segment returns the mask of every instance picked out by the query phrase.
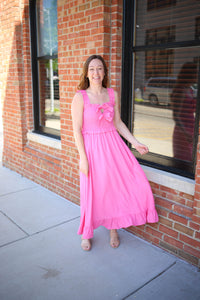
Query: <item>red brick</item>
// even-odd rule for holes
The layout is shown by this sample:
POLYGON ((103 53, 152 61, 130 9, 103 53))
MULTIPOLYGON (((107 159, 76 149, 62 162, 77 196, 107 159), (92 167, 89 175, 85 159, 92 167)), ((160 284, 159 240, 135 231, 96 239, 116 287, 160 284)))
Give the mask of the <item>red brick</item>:
POLYGON ((200 217, 198 216, 193 215, 192 217, 192 221, 198 224, 200 224, 200 217))
POLYGON ((194 265, 198 265, 199 259, 188 253, 183 250, 178 250, 178 253, 179 257, 183 258, 185 260, 194 265))
POLYGON ((152 189, 153 194, 157 196, 157 197, 160 196, 162 198, 166 198, 166 192, 153 188, 152 189))
POLYGON ((175 190, 165 186, 161 186, 160 189, 167 192, 171 194, 178 195, 178 192, 175 190))
POLYGON ((163 209, 160 207, 156 207, 156 209, 158 213, 159 216, 167 217, 168 216, 168 212, 164 209, 163 209))
POLYGON ((166 236, 165 234, 164 239, 164 241, 171 245, 172 245, 180 249, 183 249, 183 245, 184 245, 182 242, 172 238, 173 237, 166 236))
POLYGON ((194 234, 194 230, 191 229, 187 227, 177 223, 174 224, 174 229, 176 229, 176 230, 192 237, 194 234))
POLYGON ((195 193, 200 193, 200 185, 198 184, 196 184, 195 189, 195 193))
POLYGON ((176 204, 174 206, 174 212, 175 212, 184 216, 188 217, 192 217, 193 210, 192 209, 185 206, 180 205, 176 204))
POLYGON ((200 200, 196 200, 195 198, 194 203, 195 204, 193 204, 195 208, 200 208, 200 200))
POLYGON ((189 222, 189 227, 195 230, 199 231, 200 229, 200 225, 197 224, 193 222, 189 222))
POLYGON ((186 206, 191 207, 189 208, 193 208, 194 204, 194 201, 186 200, 186 206))
POLYGON ((159 226, 159 231, 160 231, 166 234, 175 238, 178 238, 178 232, 161 224, 159 226))
POLYGON ((182 223, 182 224, 187 225, 188 221, 187 219, 178 215, 173 213, 169 213, 169 219, 171 219, 177 222, 182 223))
POLYGON ((186 200, 185 199, 178 196, 179 195, 171 194, 167 194, 166 197, 167 199, 172 201, 180 203, 180 204, 185 205, 186 204, 186 200))
POLYGON ((194 239, 188 237, 182 234, 180 234, 180 241, 181 241, 187 244, 196 248, 200 248, 200 241, 198 241, 194 239))
POLYGON ((200 208, 198 208, 194 207, 193 211, 194 215, 199 216, 200 216, 200 208))
POLYGON ((195 180, 196 182, 196 184, 200 185, 200 176, 196 176, 195 180))
POLYGON ((195 234, 195 238, 200 240, 200 232, 196 232, 195 234))
POLYGON ((171 210, 172 210, 174 204, 172 204, 174 203, 165 199, 163 199, 159 197, 155 196, 155 201, 156 205, 158 205, 163 208, 165 208, 171 210))
POLYGON ((168 227, 172 227, 173 223, 172 221, 167 218, 165 218, 161 216, 159 216, 159 223, 166 225, 168 227))
POLYGON ((153 182, 149 182, 151 187, 151 188, 155 188, 155 189, 159 190, 159 184, 153 182))
POLYGON ((146 232, 160 239, 162 238, 163 234, 160 232, 156 230, 155 230, 152 228, 148 226, 147 225, 146 232))
POLYGON ((192 195, 181 192, 180 193, 180 197, 182 197, 188 200, 194 201, 192 200, 194 200, 194 196, 192 195))
POLYGON ((194 256, 198 258, 200 258, 200 250, 198 250, 187 245, 184 245, 184 250, 188 253, 189 253, 194 256))
POLYGON ((196 200, 200 200, 200 193, 196 192, 195 191, 194 199, 196 200))
POLYGON ((153 243, 154 244, 159 244, 159 238, 155 237, 154 236, 149 234, 146 232, 145 231, 142 235, 143 238, 149 242, 153 243))

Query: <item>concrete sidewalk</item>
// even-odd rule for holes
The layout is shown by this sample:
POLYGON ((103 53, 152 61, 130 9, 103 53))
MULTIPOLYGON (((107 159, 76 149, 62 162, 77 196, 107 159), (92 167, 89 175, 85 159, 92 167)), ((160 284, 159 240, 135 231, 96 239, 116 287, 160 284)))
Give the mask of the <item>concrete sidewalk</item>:
POLYGON ((77 300, 110 300, 114 299, 165 300, 191 300, 200 299, 200 273, 197 268, 182 261, 158 248, 153 246, 123 230, 119 231, 121 246, 117 249, 112 249, 109 245, 109 235, 107 230, 101 227, 95 231, 92 250, 88 252, 81 251, 80 238, 76 233, 79 225, 79 207, 14 172, 0 166, 0 300, 58 300, 62 299, 77 300))

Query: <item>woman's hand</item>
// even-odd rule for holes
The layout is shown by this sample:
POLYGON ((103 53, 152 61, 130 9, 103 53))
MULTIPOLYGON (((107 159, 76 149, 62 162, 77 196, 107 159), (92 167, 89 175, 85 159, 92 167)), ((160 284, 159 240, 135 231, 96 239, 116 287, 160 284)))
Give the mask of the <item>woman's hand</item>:
POLYGON ((146 154, 146 152, 147 154, 149 150, 147 146, 143 144, 140 143, 140 142, 136 142, 138 143, 134 145, 136 150, 142 155, 146 154))
POLYGON ((88 176, 89 170, 89 164, 87 158, 82 158, 84 159, 80 159, 80 172, 87 176, 88 176))

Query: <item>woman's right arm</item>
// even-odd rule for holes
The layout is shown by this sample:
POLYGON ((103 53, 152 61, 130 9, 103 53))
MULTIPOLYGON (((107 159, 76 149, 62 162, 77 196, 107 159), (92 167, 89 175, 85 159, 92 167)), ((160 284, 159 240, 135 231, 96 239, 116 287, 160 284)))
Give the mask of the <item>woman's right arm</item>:
POLYGON ((89 168, 89 166, 85 150, 83 138, 82 133, 83 116, 83 112, 84 104, 82 95, 80 93, 76 93, 73 99, 72 104, 71 110, 72 116, 73 129, 75 141, 79 153, 80 159, 80 171, 87 176, 88 176, 89 168))

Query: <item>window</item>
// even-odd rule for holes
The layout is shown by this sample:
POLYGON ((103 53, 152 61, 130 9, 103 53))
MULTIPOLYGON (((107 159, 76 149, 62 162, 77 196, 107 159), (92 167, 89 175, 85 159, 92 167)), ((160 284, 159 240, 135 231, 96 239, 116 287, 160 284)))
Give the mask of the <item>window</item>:
POLYGON ((147 7, 148 10, 157 9, 158 9, 168 6, 172 5, 176 3, 176 0, 148 0, 147 7))
POLYGON ((124 27, 126 31, 124 41, 124 68, 124 82, 122 82, 122 99, 124 96, 124 107, 122 101, 122 117, 134 134, 136 138, 149 146, 150 152, 142 157, 132 148, 138 160, 144 164, 193 178, 195 174, 196 151, 198 135, 200 102, 199 97, 199 76, 200 52, 199 27, 200 5, 197 1, 160 1, 147 1, 146 7, 142 1, 132 1, 126 1, 124 8, 125 17, 124 27), (131 93, 126 95, 125 89, 130 89, 131 93), (127 61, 132 67, 127 66, 127 61), (130 35, 132 27, 132 37, 130 35), (129 37, 127 33, 129 29, 129 37))
POLYGON ((58 57, 57 59, 58 49, 57 24, 57 0, 37 0, 33 1, 30 1, 30 10, 31 32, 32 62, 33 93, 34 101, 34 119, 35 131, 41 133, 53 136, 59 138, 60 134, 60 114, 59 91, 58 57))
POLYGON ((200 17, 199 17, 197 18, 196 19, 196 27, 195 38, 198 40, 200 40, 200 17))

